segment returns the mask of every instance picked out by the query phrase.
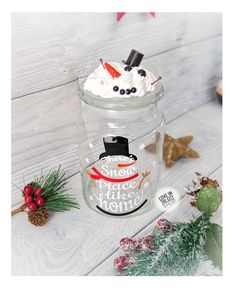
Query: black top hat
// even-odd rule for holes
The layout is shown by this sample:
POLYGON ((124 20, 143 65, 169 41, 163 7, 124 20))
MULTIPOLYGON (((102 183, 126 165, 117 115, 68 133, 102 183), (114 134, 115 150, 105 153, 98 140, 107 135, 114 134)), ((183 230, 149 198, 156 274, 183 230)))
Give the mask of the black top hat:
POLYGON ((135 160, 137 160, 137 157, 134 155, 129 153, 128 140, 127 138, 120 136, 109 136, 104 138, 103 139, 104 145, 106 152, 100 154, 99 159, 100 159, 107 156, 117 155, 121 155, 126 156, 135 160))
POLYGON ((127 61, 123 61, 124 64, 125 62, 125 64, 133 67, 137 66, 137 68, 140 64, 144 55, 141 53, 133 49, 132 49, 128 58, 127 61))

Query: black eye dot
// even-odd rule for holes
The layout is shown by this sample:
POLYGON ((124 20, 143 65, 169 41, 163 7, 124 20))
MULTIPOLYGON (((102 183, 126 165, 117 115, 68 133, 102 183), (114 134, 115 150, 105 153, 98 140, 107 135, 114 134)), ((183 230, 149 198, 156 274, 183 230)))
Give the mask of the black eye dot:
POLYGON ((120 92, 121 95, 125 94, 125 90, 123 89, 121 89, 120 92))
POLYGON ((131 90, 130 89, 126 89, 126 93, 128 96, 131 92, 131 90))
POLYGON ((146 75, 146 74, 145 70, 141 69, 139 71, 138 69, 138 74, 140 74, 140 75, 145 77, 146 75))
POLYGON ((131 71, 132 69, 132 67, 131 66, 127 66, 123 69, 126 71, 131 71))
POLYGON ((135 93, 137 90, 134 86, 131 90, 132 93, 135 93))
POLYGON ((113 91, 117 92, 119 89, 119 87, 118 86, 114 86, 113 89, 113 91))

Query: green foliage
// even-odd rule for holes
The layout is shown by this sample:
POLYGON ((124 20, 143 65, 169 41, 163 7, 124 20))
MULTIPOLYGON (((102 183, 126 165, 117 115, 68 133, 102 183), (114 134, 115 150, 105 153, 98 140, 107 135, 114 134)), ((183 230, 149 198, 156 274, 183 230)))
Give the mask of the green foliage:
POLYGON ((66 194, 67 189, 66 186, 68 182, 66 175, 64 170, 63 169, 62 171, 60 167, 56 170, 50 170, 45 176, 43 175, 39 176, 41 177, 36 178, 34 187, 39 186, 43 187, 43 191, 42 196, 44 196, 46 200, 45 204, 40 208, 44 208, 49 211, 58 211, 58 212, 70 210, 72 208, 79 208, 78 204, 75 200, 73 196, 66 194))
POLYGON ((217 210, 221 202, 221 195, 219 190, 213 186, 211 185, 206 185, 198 192, 196 201, 196 205, 199 211, 200 211, 207 214, 211 214, 217 210))
POLYGON ((121 272, 121 275, 130 276, 171 276, 194 275, 197 268, 204 249, 206 238, 206 233, 210 226, 210 218, 208 215, 204 215, 191 223, 180 223, 172 224, 172 228, 171 231, 162 231, 153 237, 151 244, 155 245, 155 249, 153 250, 146 249, 136 255, 137 261, 136 263, 130 266, 125 270, 121 272))
POLYGON ((221 270, 222 268, 222 227, 216 224, 211 224, 211 225, 207 231, 207 238, 205 246, 205 251, 209 258, 211 259, 215 266, 218 266, 221 270))

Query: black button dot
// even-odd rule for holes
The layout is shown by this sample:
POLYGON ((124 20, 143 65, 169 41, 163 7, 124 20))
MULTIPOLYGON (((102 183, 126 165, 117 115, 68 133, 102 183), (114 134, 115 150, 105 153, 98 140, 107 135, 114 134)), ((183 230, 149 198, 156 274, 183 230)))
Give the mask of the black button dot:
POLYGON ((131 92, 131 90, 130 89, 126 89, 126 93, 128 96, 131 92))
POLYGON ((138 90, 134 87, 132 87, 131 92, 134 93, 138 90))
POLYGON ((139 71, 138 69, 138 74, 140 74, 140 75, 145 77, 146 75, 146 74, 145 70, 141 69, 139 71))
POLYGON ((118 86, 114 86, 113 89, 113 91, 117 92, 119 89, 119 87, 118 86))
POLYGON ((121 89, 120 92, 121 95, 125 94, 125 90, 123 89, 121 89))
POLYGON ((131 71, 132 69, 132 67, 131 66, 127 66, 123 69, 126 71, 131 71))

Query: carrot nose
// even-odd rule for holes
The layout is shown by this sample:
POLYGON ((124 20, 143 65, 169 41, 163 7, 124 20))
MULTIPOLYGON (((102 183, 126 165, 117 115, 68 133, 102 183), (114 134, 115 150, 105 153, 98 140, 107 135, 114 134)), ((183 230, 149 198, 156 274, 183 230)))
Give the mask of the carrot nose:
POLYGON ((126 164, 122 164, 122 163, 117 164, 117 167, 121 168, 130 166, 136 163, 136 161, 134 161, 134 162, 126 164))
POLYGON ((117 70, 108 63, 104 63, 104 65, 108 72, 109 72, 113 79, 115 78, 119 78, 121 75, 117 70))

